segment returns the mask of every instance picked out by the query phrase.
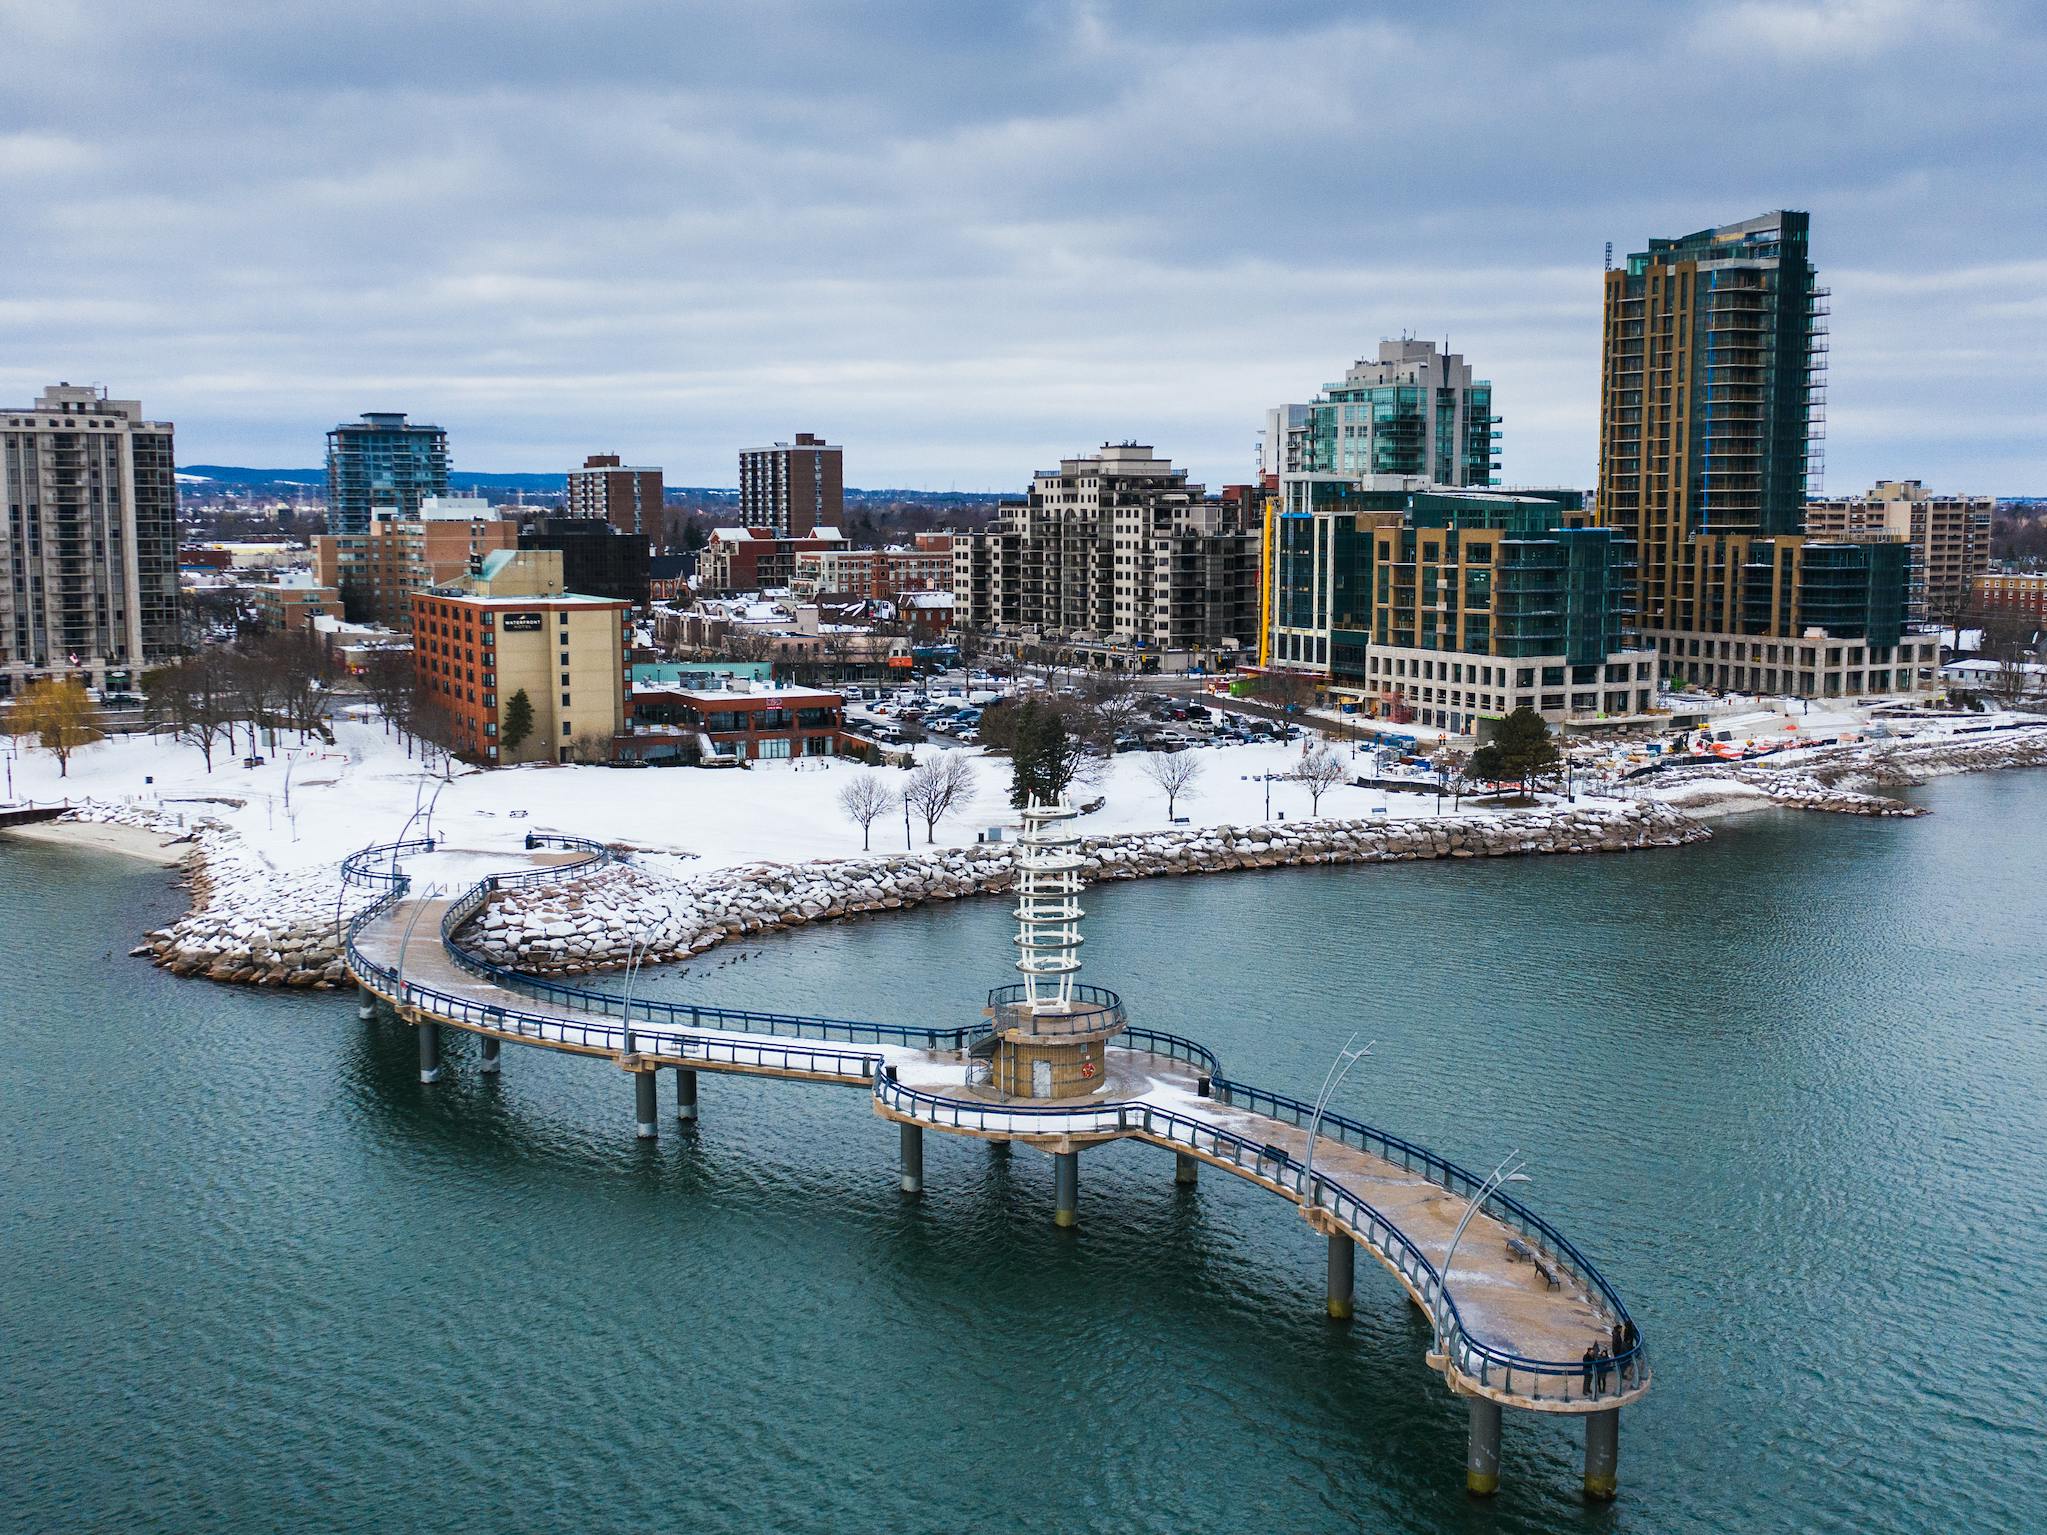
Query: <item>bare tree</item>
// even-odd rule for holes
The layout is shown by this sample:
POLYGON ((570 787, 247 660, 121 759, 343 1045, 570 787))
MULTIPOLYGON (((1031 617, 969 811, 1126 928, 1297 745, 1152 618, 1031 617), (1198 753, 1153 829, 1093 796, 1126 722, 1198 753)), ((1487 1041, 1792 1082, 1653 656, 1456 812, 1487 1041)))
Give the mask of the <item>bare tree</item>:
POLYGON ((291 727, 299 732, 302 741, 316 732, 331 741, 325 722, 326 691, 333 681, 335 669, 325 645, 309 630, 296 630, 278 634, 266 642, 266 651, 278 671, 278 703, 291 727))
POLYGON ((1305 755, 1284 777, 1307 788, 1311 798, 1311 814, 1319 815, 1319 799, 1331 788, 1347 780, 1349 770, 1345 760, 1322 746, 1305 755))
POLYGON ((1194 786, 1201 773, 1202 763, 1192 750, 1171 753, 1152 751, 1145 754, 1141 764, 1143 772, 1167 796, 1169 821, 1173 818, 1178 797, 1193 797, 1198 792, 1194 786))
POLYGON ((820 669, 830 681, 842 682, 860 647, 856 643, 857 631, 843 624, 821 623, 819 641, 821 658, 824 664, 820 669))
POLYGON ((965 753, 947 751, 926 761, 912 770, 902 789, 902 798, 926 823, 928 844, 935 841, 935 825, 954 809, 962 798, 971 795, 974 785, 974 771, 965 753))
POLYGON ((197 654, 146 673, 143 679, 145 716, 151 724, 166 729, 173 738, 199 747, 208 773, 212 772, 212 754, 224 734, 232 734, 232 716, 223 658, 217 650, 203 650, 197 654))
POLYGON ((871 825, 888 811, 893 801, 893 795, 882 779, 874 773, 861 773, 842 785, 837 796, 839 806, 849 819, 859 825, 863 836, 863 852, 871 849, 871 825))
POLYGON ((387 734, 396 726, 403 734, 408 706, 415 684, 414 659, 409 652, 394 648, 381 648, 367 653, 361 671, 361 680, 364 690, 381 717, 387 734))
POLYGON ((1999 615, 1987 625, 1984 640, 1984 654, 1997 666, 1988 683, 1991 694, 2008 706, 2017 703, 2024 697, 2029 688, 2032 631, 2030 622, 2022 618, 1999 615))
POLYGON ((233 716, 243 723, 248 733, 248 757, 256 756, 261 748, 259 733, 267 724, 271 726, 274 747, 274 725, 268 717, 278 684, 271 667, 254 645, 239 645, 228 651, 224 659, 225 692, 231 701, 233 716))
POLYGON ((454 715, 446 707, 422 694, 415 694, 411 699, 404 726, 419 744, 422 767, 429 773, 439 770, 447 779, 452 779, 453 756, 457 743, 454 715))
POLYGON ((1315 679, 1305 673, 1284 669, 1274 669, 1258 677, 1253 687, 1254 695, 1291 716, 1311 703, 1317 685, 1315 679))
POLYGON ((717 655, 725 659, 743 662, 757 662, 771 660, 777 652, 777 636, 756 628, 733 623, 717 641, 713 647, 717 655))
POLYGON ((1110 752, 1117 736, 1126 734, 1144 717, 1143 697, 1121 677, 1115 674, 1089 676, 1081 686, 1077 698, 1063 701, 1069 731, 1097 751, 1110 752))

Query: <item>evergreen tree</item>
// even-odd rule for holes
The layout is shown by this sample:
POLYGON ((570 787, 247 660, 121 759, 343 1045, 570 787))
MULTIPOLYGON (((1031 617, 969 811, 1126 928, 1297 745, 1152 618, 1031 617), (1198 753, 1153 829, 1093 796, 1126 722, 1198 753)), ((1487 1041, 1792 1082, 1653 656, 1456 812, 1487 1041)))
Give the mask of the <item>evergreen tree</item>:
POLYGON ((513 752, 530 736, 534 723, 534 711, 527 691, 521 688, 508 698, 500 738, 501 751, 506 754, 513 752))
POLYGON ((1082 745, 1069 735, 1059 709, 1052 704, 1031 698, 1019 706, 1015 714, 1011 751, 1013 772, 1011 797, 1013 806, 1021 809, 1035 799, 1048 803, 1057 800, 1072 780, 1082 753, 1082 745))
POLYGON ((1533 780, 1554 771, 1561 759, 1548 725, 1534 709, 1523 705, 1501 722, 1490 748, 1498 753, 1495 762, 1501 771, 1489 776, 1477 760, 1484 750, 1474 756, 1474 766, 1482 776, 1519 779, 1525 792, 1533 780))

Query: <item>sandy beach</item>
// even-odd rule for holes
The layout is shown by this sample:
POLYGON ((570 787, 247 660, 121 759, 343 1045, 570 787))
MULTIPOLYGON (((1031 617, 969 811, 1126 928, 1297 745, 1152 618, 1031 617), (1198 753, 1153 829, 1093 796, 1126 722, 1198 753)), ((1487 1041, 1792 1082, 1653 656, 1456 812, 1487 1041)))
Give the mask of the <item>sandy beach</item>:
POLYGON ((0 847, 9 839, 37 841, 118 853, 162 866, 174 866, 191 850, 188 842, 173 843, 157 834, 125 825, 57 820, 15 827, 0 833, 0 847))

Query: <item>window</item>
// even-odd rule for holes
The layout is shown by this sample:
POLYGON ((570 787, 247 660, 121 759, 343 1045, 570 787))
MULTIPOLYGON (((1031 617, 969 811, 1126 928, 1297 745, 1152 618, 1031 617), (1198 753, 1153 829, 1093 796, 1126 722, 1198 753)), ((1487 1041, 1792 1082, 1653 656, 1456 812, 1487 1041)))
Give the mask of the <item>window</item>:
POLYGON ((571 723, 566 720, 562 722, 561 731, 563 738, 571 738, 572 732, 571 723))
POLYGON ((564 708, 570 707, 571 701, 571 696, 567 691, 561 694, 561 701, 564 708))

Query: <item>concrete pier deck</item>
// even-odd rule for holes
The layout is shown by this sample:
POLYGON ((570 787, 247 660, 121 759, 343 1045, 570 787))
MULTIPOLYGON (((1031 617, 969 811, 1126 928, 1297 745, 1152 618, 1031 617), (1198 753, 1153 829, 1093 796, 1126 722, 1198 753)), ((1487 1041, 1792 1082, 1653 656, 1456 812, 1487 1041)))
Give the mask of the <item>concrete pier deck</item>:
MULTIPOLYGON (((1513 1201, 1490 1195, 1469 1221, 1446 1284, 1442 1264, 1479 1181, 1422 1149, 1335 1115, 1326 1117, 1309 1165, 1306 1104, 1228 1081, 1212 1054, 1194 1042, 1136 1028, 1111 1043, 1102 1088, 1084 1098, 1016 1100, 971 1083, 966 1031, 933 1031, 793 1015, 743 1014, 635 1001, 629 1036, 616 995, 505 972, 463 946, 458 933, 487 891, 413 895, 402 877, 384 875, 389 894, 355 923, 347 950, 351 973, 410 1023, 467 1030, 494 1039, 611 1058, 629 1072, 677 1071, 720 1071, 869 1090, 876 1114, 905 1127, 1031 1145, 1060 1157, 1115 1139, 1142 1140, 1219 1168, 1297 1204, 1315 1231, 1356 1244, 1392 1273, 1435 1328, 1425 1362, 1458 1394, 1543 1413, 1599 1414, 1640 1399, 1651 1383, 1646 1355, 1638 1347, 1620 1364, 1595 1371, 1580 1367, 1587 1348, 1610 1343, 1627 1314, 1612 1290, 1575 1248, 1513 1201)), ((495 856, 515 878, 588 861, 553 848, 495 856)))

